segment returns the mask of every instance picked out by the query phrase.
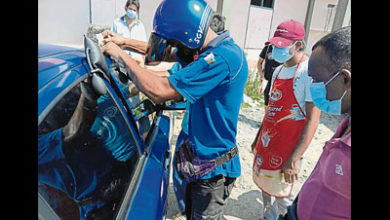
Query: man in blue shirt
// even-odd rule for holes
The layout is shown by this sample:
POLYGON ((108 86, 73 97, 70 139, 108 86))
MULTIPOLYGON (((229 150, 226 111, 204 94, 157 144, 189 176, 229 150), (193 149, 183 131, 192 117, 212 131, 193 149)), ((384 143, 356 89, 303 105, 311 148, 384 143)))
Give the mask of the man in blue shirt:
MULTIPOLYGON (((129 70, 129 76, 139 89, 153 101, 159 103, 184 96, 190 104, 188 127, 189 144, 193 153, 201 160, 212 160, 222 157, 235 148, 238 116, 248 72, 247 62, 244 53, 239 46, 235 44, 228 30, 218 35, 208 27, 212 13, 211 7, 201 0, 196 1, 166 0, 161 3, 156 12, 154 19, 153 32, 149 40, 148 58, 173 61, 171 55, 173 46, 177 49, 173 56, 181 63, 189 63, 185 67, 168 77, 160 77, 148 70, 141 67, 115 44, 110 42, 102 46, 102 51, 122 60, 129 70), (176 32, 165 25, 176 27, 176 32)), ((186 211, 187 219, 221 219, 226 200, 229 196, 235 180, 242 173, 238 154, 200 178, 188 184, 186 192, 186 211)))

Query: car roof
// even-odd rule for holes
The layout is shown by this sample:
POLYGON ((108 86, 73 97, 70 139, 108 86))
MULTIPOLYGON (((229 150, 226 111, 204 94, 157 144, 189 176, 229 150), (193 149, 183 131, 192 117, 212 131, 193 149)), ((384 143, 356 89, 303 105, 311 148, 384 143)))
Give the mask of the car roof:
POLYGON ((86 64, 84 51, 80 49, 76 48, 69 47, 56 45, 44 44, 38 44, 38 90, 42 89, 48 83, 62 74, 74 68, 83 64, 86 64))
POLYGON ((83 75, 86 74, 89 68, 86 60, 84 51, 81 49, 74 48, 55 45, 42 44, 38 44, 38 110, 38 116, 40 116, 55 98, 79 78, 83 75))
POLYGON ((39 43, 38 46, 38 59, 45 57, 52 56, 58 54, 65 53, 73 51, 80 51, 80 49, 72 47, 59 45, 51 44, 39 43))

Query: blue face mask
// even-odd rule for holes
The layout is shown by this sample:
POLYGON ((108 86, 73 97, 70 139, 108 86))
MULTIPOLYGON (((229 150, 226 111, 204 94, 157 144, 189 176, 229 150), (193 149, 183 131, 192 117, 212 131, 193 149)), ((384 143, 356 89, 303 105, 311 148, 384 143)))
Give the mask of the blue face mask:
POLYGON ((326 99, 327 95, 326 85, 328 84, 335 78, 339 75, 340 71, 339 71, 329 80, 325 83, 324 82, 312 83, 310 86, 310 90, 312 98, 314 103, 320 110, 329 114, 341 115, 341 102, 347 91, 344 91, 344 92, 340 99, 331 101, 326 99))
POLYGON ((273 45, 273 49, 272 54, 274 60, 280 63, 283 63, 287 61, 293 57, 295 55, 296 51, 296 49, 293 54, 290 54, 289 51, 291 48, 291 47, 295 45, 295 42, 293 45, 284 47, 285 48, 279 48, 273 45))
POLYGON ((130 9, 127 9, 126 14, 130 19, 136 18, 137 14, 136 12, 130 9))

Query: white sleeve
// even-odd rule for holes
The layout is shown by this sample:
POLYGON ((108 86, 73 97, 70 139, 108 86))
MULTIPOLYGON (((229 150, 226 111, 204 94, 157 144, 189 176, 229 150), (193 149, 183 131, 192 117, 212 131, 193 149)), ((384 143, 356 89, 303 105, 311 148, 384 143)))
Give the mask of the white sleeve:
POLYGON ((136 27, 136 28, 132 30, 136 33, 132 33, 132 37, 133 39, 145 42, 149 41, 148 40, 146 36, 145 29, 143 23, 140 21, 138 21, 139 23, 136 27))
POLYGON ((310 86, 312 82, 312 78, 308 75, 307 69, 302 75, 304 83, 304 87, 305 99, 306 102, 313 102, 310 90, 310 86))

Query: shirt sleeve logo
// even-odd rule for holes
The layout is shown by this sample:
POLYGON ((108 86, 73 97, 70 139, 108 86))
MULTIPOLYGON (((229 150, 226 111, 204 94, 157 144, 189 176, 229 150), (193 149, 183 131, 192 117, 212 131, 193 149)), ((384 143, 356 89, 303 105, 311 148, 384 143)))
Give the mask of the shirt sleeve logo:
POLYGON ((215 58, 213 53, 211 53, 207 55, 204 59, 209 65, 215 62, 215 58))

